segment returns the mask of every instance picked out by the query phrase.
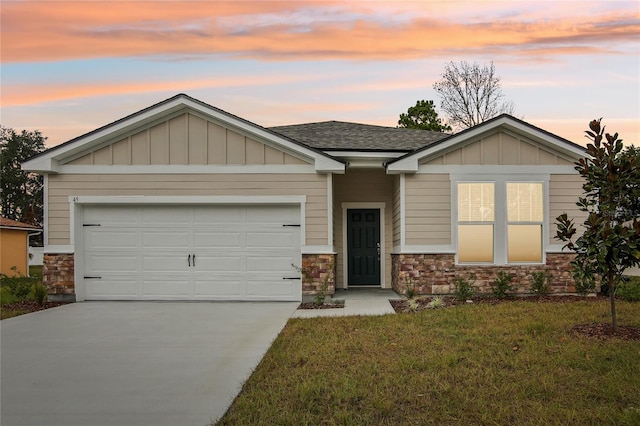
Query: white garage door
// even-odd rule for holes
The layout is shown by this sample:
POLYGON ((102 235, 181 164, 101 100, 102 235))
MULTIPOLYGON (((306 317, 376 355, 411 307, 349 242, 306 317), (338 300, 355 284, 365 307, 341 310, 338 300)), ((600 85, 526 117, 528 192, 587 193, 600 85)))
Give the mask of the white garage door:
POLYGON ((83 213, 83 282, 86 300, 301 300, 301 285, 300 274, 292 265, 301 265, 300 230, 300 206, 182 206, 148 205, 144 206, 85 206, 83 213))

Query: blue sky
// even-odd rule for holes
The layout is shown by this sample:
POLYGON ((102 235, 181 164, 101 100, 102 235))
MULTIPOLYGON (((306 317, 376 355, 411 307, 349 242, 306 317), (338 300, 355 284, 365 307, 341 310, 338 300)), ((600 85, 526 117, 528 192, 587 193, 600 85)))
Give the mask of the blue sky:
POLYGON ((582 135, 590 119, 604 117, 604 123, 626 141, 640 143, 640 3, 619 1, 399 2, 365 1, 334 2, 288 1, 188 2, 2 1, 1 125, 16 129, 41 130, 51 147, 181 92, 264 126, 333 120, 395 126, 400 113, 420 99, 439 100, 432 87, 448 61, 494 62, 506 97, 516 105, 515 116, 578 143, 586 142, 582 135))

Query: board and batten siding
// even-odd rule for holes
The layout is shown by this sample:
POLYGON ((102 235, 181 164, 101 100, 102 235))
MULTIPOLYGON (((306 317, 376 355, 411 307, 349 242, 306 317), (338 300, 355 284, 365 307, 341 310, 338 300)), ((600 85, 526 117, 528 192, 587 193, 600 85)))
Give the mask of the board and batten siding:
POLYGON ((264 144, 247 136, 190 113, 184 113, 155 125, 134 132, 92 152, 87 153, 66 163, 70 165, 196 165, 274 165, 309 164, 303 160, 264 144))
POLYGON ((573 218, 576 226, 577 233, 581 234, 584 229, 582 225, 588 215, 580 210, 576 204, 580 195, 584 192, 582 188, 584 181, 580 175, 576 174, 567 175, 563 174, 551 174, 549 184, 549 240, 550 244, 564 244, 555 238, 557 231, 555 223, 558 216, 566 212, 569 218, 573 218))
POLYGON ((449 174, 408 174, 405 178, 405 245, 451 245, 451 187, 449 174))
POLYGON ((70 245, 70 211, 69 196, 241 196, 276 196, 305 195, 306 245, 326 245, 328 240, 327 197, 327 177, 321 174, 310 173, 306 174, 146 174, 139 175, 127 174, 74 174, 48 175, 48 245, 70 245))
POLYGON ((533 142, 504 131, 501 131, 481 137, 451 151, 437 157, 421 161, 419 165, 573 165, 571 161, 565 159, 533 142))

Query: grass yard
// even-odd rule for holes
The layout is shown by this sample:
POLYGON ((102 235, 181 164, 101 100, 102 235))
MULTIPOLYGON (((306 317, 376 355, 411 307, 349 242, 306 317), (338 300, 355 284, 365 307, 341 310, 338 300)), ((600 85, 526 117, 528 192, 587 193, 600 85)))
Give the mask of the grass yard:
MULTIPOLYGON (((576 424, 607 425, 640 425, 640 341, 628 341, 615 338, 607 341, 575 336, 568 332, 574 324, 610 321, 607 302, 540 303, 518 302, 495 305, 472 305, 388 316, 292 319, 278 337, 219 424, 224 425, 334 425, 421 425, 425 424, 558 425, 576 424)), ((640 326, 640 303, 618 301, 619 325, 640 326)))

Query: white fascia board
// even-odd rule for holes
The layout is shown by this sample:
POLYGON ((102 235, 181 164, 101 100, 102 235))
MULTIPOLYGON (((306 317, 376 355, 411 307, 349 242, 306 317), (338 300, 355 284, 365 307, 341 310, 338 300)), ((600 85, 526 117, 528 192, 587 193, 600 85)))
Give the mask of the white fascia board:
POLYGON ((387 174, 415 173, 418 169, 418 156, 410 156, 395 162, 387 164, 386 168, 387 174))
POLYGON ((417 174, 486 174, 490 175, 505 174, 512 174, 517 175, 522 174, 526 175, 539 174, 579 174, 572 165, 496 165, 488 164, 486 165, 422 165, 418 167, 417 174))
POLYGON ((328 155, 338 158, 352 159, 353 158, 380 159, 389 159, 398 158, 404 155, 410 151, 404 152, 391 152, 377 151, 373 152, 361 151, 323 151, 328 155))
POLYGON ((343 174, 345 173, 346 165, 343 163, 333 159, 323 156, 319 154, 316 154, 315 161, 315 171, 319 173, 332 173, 343 174))

